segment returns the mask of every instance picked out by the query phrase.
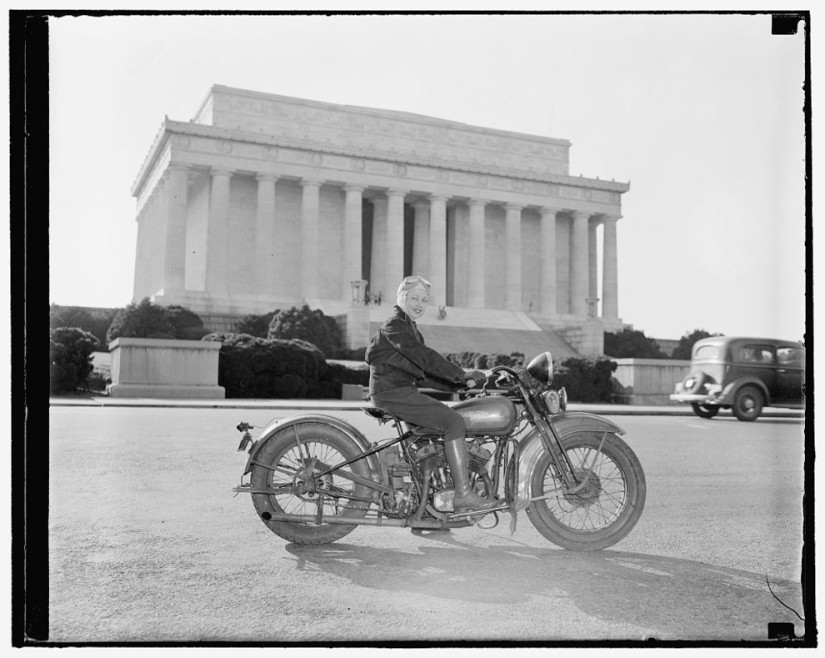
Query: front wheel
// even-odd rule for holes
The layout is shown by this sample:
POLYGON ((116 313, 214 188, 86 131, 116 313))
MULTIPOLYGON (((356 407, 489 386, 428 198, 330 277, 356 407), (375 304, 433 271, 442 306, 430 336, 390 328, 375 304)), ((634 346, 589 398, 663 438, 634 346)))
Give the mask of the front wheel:
POLYGON ((585 486, 574 493, 567 493, 563 481, 556 472, 549 453, 544 452, 537 462, 531 481, 531 502, 527 509, 529 520, 545 538, 566 549, 588 551, 605 549, 623 539, 634 528, 642 513, 646 496, 646 484, 643 470, 637 456, 625 442, 614 434, 579 432, 561 438, 561 443, 573 467, 579 482, 586 480, 585 486))
POLYGON ((704 418, 712 418, 716 416, 719 412, 719 406, 713 405, 708 405, 692 404, 692 408, 694 413, 698 416, 704 418))
POLYGON ((271 520, 271 515, 278 513, 302 515, 316 515, 320 507, 323 517, 363 517, 369 505, 369 491, 364 485, 353 483, 353 474, 367 479, 371 476, 366 462, 362 459, 324 476, 317 476, 331 467, 358 456, 360 452, 354 442, 340 430, 324 423, 310 422, 286 427, 272 436, 256 455, 251 474, 251 481, 253 504, 260 517, 270 530, 288 541, 298 544, 325 544, 342 538, 354 529, 355 525, 297 523, 271 520))

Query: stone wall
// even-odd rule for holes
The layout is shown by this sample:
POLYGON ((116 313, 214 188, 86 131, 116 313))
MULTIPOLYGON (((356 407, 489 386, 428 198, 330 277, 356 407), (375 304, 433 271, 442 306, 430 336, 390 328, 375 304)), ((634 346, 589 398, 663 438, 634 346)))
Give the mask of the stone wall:
POLYGON ((614 392, 613 401, 620 404, 641 405, 653 405, 676 404, 669 399, 669 395, 674 392, 676 384, 686 377, 690 369, 690 360, 643 359, 627 358, 625 359, 612 359, 618 365, 613 377, 614 392))

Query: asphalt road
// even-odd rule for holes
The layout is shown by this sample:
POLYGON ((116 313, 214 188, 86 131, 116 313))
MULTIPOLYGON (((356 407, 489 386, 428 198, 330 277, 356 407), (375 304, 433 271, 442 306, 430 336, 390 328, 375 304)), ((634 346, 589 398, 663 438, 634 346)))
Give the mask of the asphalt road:
MULTIPOLYGON (((546 542, 523 513, 512 537, 507 516, 494 530, 474 528, 418 536, 405 529, 361 527, 336 543, 313 548, 290 544, 270 532, 256 516, 249 496, 230 491, 240 480, 246 454, 235 452, 240 436, 234 428, 242 419, 259 427, 285 413, 253 409, 206 409, 55 407, 50 408, 49 530, 50 580, 50 642, 395 642, 615 640, 712 641, 766 640, 768 622, 794 622, 797 637, 804 632, 804 624, 770 594, 766 574, 777 597, 802 615, 801 580, 803 465, 803 424, 800 420, 763 418, 749 425, 729 418, 625 416, 611 418, 624 428, 646 471, 648 491, 646 509, 634 532, 611 549, 595 553, 571 553, 546 542)), ((389 434, 360 412, 329 412, 350 421, 374 440, 389 434)))

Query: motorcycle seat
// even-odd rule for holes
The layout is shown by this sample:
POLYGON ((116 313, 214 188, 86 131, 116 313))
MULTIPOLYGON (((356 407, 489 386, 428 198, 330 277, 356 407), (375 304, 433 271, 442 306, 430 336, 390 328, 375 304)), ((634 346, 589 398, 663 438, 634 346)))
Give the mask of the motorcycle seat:
POLYGON ((376 419, 382 424, 389 422, 402 422, 408 430, 412 432, 414 436, 429 436, 443 434, 438 430, 422 426, 415 425, 404 421, 390 411, 377 407, 364 407, 363 410, 366 414, 376 419))

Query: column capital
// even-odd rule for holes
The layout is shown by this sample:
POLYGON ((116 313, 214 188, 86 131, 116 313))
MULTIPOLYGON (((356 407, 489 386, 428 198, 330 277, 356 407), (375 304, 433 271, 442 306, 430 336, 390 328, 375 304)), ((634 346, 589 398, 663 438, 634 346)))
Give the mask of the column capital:
POLYGON ((190 168, 188 164, 177 162, 169 162, 167 166, 166 171, 184 171, 188 172, 190 168))
POLYGON ((355 192, 362 193, 366 190, 366 186, 348 183, 342 186, 342 189, 346 192, 355 192))
POLYGON ((490 203, 490 201, 486 199, 476 198, 470 198, 467 203, 470 206, 481 206, 483 207, 490 203))
POLYGON ((230 169, 212 167, 210 170, 210 174, 214 177, 215 176, 225 176, 230 177, 234 174, 234 170, 230 169))
POLYGON ((321 179, 309 178, 302 178, 300 181, 300 185, 303 187, 309 187, 313 186, 318 187, 322 186, 325 181, 321 179))
POLYGON ((448 195, 433 193, 429 195, 430 203, 437 202, 442 202, 446 203, 450 198, 448 195))
POLYGON ((615 222, 622 218, 622 215, 605 214, 599 217, 599 221, 606 222, 615 222))
POLYGON ((388 198, 393 197, 403 197, 408 194, 408 190, 398 189, 387 189, 385 193, 388 198))
POLYGON ((425 210, 429 210, 430 206, 430 202, 428 200, 420 199, 415 201, 414 205, 414 209, 423 211, 425 210))
POLYGON ((259 182, 266 181, 270 181, 275 182, 279 180, 280 176, 276 174, 266 173, 257 173, 255 179, 259 182))
POLYGON ((525 204, 513 203, 509 203, 509 202, 504 204, 505 210, 510 211, 520 211, 525 208, 525 204))
POLYGON ((576 210, 572 212, 572 216, 576 219, 588 219, 591 217, 592 213, 586 211, 576 210))

